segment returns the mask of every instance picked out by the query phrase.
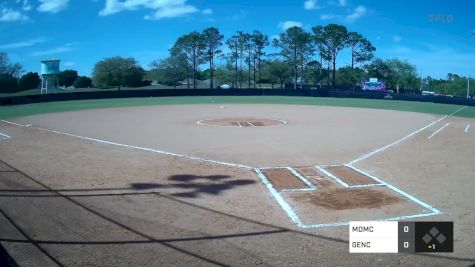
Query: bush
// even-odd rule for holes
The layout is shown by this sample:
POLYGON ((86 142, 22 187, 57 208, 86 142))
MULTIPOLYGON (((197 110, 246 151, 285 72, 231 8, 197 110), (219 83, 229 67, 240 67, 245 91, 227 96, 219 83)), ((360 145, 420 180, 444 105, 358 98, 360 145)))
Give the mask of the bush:
POLYGON ((76 88, 87 88, 92 86, 92 79, 88 77, 84 76, 79 76, 74 82, 73 86, 76 88))
POLYGON ((113 57, 111 58, 107 58, 100 61, 95 64, 93 72, 93 80, 96 87, 102 88, 106 88, 112 86, 117 86, 140 87, 144 76, 145 72, 138 64, 136 60, 132 58, 113 57))
POLYGON ((14 75, 8 74, 0 74, 0 93, 13 93, 18 91, 18 79, 13 76, 14 75))
POLYGON ((62 71, 58 77, 59 83, 60 86, 64 86, 67 87, 72 86, 78 77, 78 75, 77 71, 73 70, 64 70, 66 71, 62 71))
POLYGON ((21 90, 25 90, 34 89, 38 88, 39 84, 40 84, 41 80, 38 74, 39 73, 28 72, 20 78, 18 84, 18 88, 21 90))

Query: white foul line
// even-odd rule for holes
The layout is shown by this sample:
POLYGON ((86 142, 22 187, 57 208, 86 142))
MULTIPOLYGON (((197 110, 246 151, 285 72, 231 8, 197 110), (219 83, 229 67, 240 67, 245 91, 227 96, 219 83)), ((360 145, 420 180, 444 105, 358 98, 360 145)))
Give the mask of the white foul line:
POLYGON ((2 122, 13 125, 23 127, 25 127, 25 125, 19 124, 14 122, 3 120, 1 120, 2 122))
POLYGON ((428 139, 430 139, 436 135, 449 125, 450 125, 450 123, 446 123, 445 125, 440 128, 427 138, 428 139))
POLYGON ((453 115, 459 112, 468 107, 469 106, 465 106, 455 111, 450 114, 444 116, 437 120, 437 122, 439 122, 444 119, 453 115))
POLYGON ((239 126, 239 127, 243 127, 242 126, 238 120, 237 123, 239 126))
POLYGON ((391 147, 398 144, 415 135, 430 127, 446 118, 455 114, 468 107, 466 106, 463 107, 455 111, 450 114, 446 115, 435 121, 434 121, 422 128, 413 132, 406 136, 390 144, 373 151, 367 154, 363 155, 356 159, 348 163, 348 165, 353 165, 358 162, 366 159, 378 153, 382 152, 391 147))
POLYGON ((470 124, 468 124, 465 129, 465 133, 468 133, 469 132, 470 124))
MULTIPOLYGON (((49 132, 69 136, 79 138, 85 140, 112 145, 140 150, 161 154, 178 157, 205 162, 222 165, 239 168, 248 169, 253 169, 255 168, 246 165, 226 162, 222 161, 212 160, 190 155, 182 154, 155 149, 136 146, 107 141, 78 135, 63 132, 36 127, 31 127, 36 129, 49 132)), ((23 127, 27 127, 24 125, 2 120, 2 122, 8 123, 16 125, 23 127)))
POLYGON ((358 158, 348 163, 348 165, 352 165, 358 162, 366 159, 391 147, 398 144, 411 137, 434 125, 437 122, 435 121, 434 121, 422 128, 413 132, 406 136, 392 143, 373 151, 358 158))
POLYGON ((255 127, 255 125, 247 121, 245 122, 253 127, 255 127))
POLYGON ((0 136, 3 136, 5 138, 0 138, 0 140, 7 139, 11 138, 11 137, 5 134, 1 133, 0 132, 0 136))

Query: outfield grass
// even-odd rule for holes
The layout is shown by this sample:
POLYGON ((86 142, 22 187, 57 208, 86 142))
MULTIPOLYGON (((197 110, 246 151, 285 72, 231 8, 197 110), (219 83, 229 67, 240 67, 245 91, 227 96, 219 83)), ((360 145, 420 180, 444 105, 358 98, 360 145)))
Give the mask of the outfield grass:
MULTIPOLYGON (((0 106, 0 119, 9 119, 17 117, 39 114, 91 109, 137 106, 152 105, 194 104, 208 104, 212 103, 219 104, 241 103, 258 104, 291 104, 312 105, 335 106, 367 108, 382 109, 427 113, 444 115, 452 113, 461 107, 456 105, 440 104, 420 102, 385 100, 364 99, 332 98, 296 97, 274 96, 212 96, 208 97, 174 97, 107 99, 52 102, 10 106, 0 106)), ((468 107, 457 113, 456 116, 471 118, 475 118, 475 107, 468 107)))

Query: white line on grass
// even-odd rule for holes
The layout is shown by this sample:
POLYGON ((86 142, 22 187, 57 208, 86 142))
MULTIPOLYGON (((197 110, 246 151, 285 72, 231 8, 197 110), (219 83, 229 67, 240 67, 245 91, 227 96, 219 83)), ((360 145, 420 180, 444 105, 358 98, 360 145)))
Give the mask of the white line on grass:
POLYGON ((439 122, 446 118, 451 116, 459 112, 468 107, 469 106, 465 106, 449 114, 444 116, 437 120, 437 122, 439 122))
POLYGON ((468 124, 465 129, 465 133, 468 133, 469 132, 470 124, 468 124))
POLYGON ((450 125, 450 123, 446 123, 445 125, 440 128, 427 138, 428 139, 432 139, 432 137, 434 137, 436 135, 449 125, 450 125))

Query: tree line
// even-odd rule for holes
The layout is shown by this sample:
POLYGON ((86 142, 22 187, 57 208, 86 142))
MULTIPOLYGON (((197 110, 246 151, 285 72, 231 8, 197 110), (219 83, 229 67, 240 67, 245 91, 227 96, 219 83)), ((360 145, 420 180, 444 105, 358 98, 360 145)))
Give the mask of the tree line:
MULTIPOLYGON (((467 78, 450 73, 446 79, 420 78, 414 65, 405 60, 395 58, 385 60, 373 57, 376 49, 368 39, 359 33, 348 30, 344 25, 329 24, 325 26, 313 26, 309 32, 299 27, 290 27, 271 40, 268 36, 257 30, 249 32, 239 31, 226 39, 216 27, 205 28, 202 32, 194 31, 179 37, 170 49, 168 58, 152 61, 149 70, 144 70, 134 58, 115 57, 102 59, 95 64, 92 75, 92 84, 99 88, 122 87, 120 86, 137 87, 148 85, 154 80, 161 84, 175 87, 198 88, 215 88, 222 84, 230 84, 234 88, 251 88, 273 86, 297 88, 310 87, 343 87, 354 90, 370 77, 384 81, 389 88, 399 92, 419 92, 425 89, 447 94, 462 95, 465 89, 462 81, 467 78), (340 53, 345 50, 350 53, 351 61, 344 66, 338 62, 340 53), (269 53, 269 47, 273 47, 273 53, 269 53)), ((18 64, 6 64, 2 58, 0 69, 0 77, 18 78, 15 83, 19 84, 21 68, 18 64)), ((67 70, 63 77, 74 77, 73 73, 67 70)), ((72 79, 59 84, 70 85, 72 79)), ((29 74, 33 80, 34 74, 29 74)))

